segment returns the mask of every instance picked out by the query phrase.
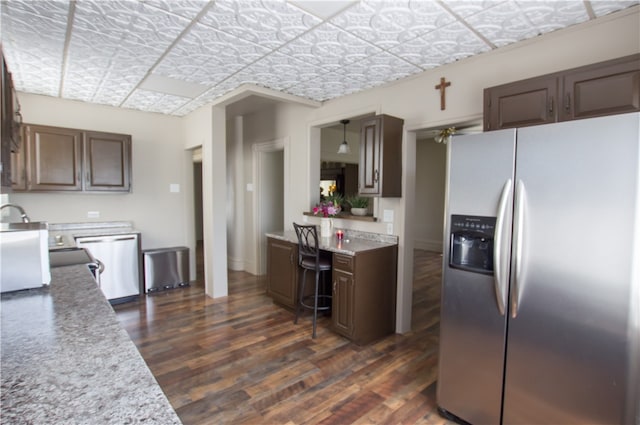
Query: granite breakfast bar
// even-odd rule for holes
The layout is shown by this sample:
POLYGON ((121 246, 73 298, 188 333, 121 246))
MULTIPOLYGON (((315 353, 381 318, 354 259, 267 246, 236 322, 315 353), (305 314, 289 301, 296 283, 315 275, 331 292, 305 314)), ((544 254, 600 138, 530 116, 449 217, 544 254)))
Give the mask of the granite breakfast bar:
POLYGON ((4 424, 85 424, 89 423, 120 424, 181 424, 180 420, 126 332, 120 327, 113 310, 97 286, 88 268, 83 265, 51 268, 52 281, 49 287, 3 294, 1 304, 1 398, 0 421, 4 424))
MULTIPOLYGON (((398 240, 397 236, 372 233, 346 229, 341 240, 334 236, 318 239, 318 246, 323 256, 332 261, 330 285, 324 289, 325 295, 331 295, 331 330, 360 345, 364 345, 395 332, 397 277, 397 260, 398 240)), ((267 294, 278 304, 294 312, 299 303, 300 277, 298 262, 298 241, 295 231, 287 230, 266 233, 267 241, 267 294)), ((311 282, 306 287, 313 288, 313 274, 309 273, 307 277, 311 282)))

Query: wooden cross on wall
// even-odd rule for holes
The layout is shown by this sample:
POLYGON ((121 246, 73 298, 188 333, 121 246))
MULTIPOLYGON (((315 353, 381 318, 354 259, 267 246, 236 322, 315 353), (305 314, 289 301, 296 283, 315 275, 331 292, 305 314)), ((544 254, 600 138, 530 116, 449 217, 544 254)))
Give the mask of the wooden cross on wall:
POLYGON ((435 86, 435 89, 440 90, 440 109, 445 111, 446 105, 445 93, 446 87, 447 87, 451 86, 451 82, 446 82, 445 78, 441 76, 440 83, 440 84, 435 86))

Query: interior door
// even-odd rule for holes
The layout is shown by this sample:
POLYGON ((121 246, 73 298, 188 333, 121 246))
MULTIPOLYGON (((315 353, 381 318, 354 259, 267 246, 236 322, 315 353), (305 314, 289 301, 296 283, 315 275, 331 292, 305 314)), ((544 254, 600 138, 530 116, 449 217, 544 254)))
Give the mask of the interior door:
POLYGON ((631 319, 638 316, 639 308, 633 294, 638 294, 638 279, 631 274, 640 267, 636 241, 639 217, 638 204, 639 114, 627 114, 518 129, 517 158, 517 187, 514 214, 514 256, 512 264, 512 297, 506 367, 504 411, 504 424, 561 423, 634 423, 634 403, 625 398, 629 388, 638 388, 638 372, 630 365, 637 364, 638 330, 631 319))

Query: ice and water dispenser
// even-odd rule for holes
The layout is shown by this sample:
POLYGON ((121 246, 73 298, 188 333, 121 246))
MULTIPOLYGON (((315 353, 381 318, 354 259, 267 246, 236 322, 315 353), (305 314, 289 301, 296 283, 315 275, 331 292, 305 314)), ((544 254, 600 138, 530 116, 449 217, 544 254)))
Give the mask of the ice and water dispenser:
POLYGON ((477 273, 493 275, 494 269, 494 263, 493 254, 496 217, 452 215, 451 218, 449 266, 451 267, 477 273))

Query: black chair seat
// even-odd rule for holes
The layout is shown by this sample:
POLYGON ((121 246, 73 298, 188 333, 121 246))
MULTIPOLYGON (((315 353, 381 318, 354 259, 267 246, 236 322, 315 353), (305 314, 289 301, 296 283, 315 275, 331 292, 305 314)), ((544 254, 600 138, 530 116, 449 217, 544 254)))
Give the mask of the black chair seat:
MULTIPOLYGON (((300 263, 299 265, 305 269, 314 270, 316 269, 316 263, 315 260, 305 259, 303 259, 300 263)), ((318 265, 317 266, 320 270, 320 271, 324 271, 331 270, 332 268, 332 264, 330 260, 324 259, 321 258, 318 265)))
POLYGON ((319 285, 321 273, 325 273, 332 270, 332 265, 331 260, 322 257, 318 244, 317 228, 313 225, 300 225, 293 223, 298 240, 298 263, 304 272, 300 274, 300 279, 298 291, 298 302, 296 308, 294 323, 297 323, 300 311, 304 308, 313 310, 313 329, 312 338, 316 338, 316 331, 317 315, 318 311, 325 311, 331 309, 331 302, 332 296, 320 293, 319 285), (313 271, 315 274, 315 289, 312 295, 305 295, 306 271, 313 271), (320 300, 323 305, 318 305, 320 300))

